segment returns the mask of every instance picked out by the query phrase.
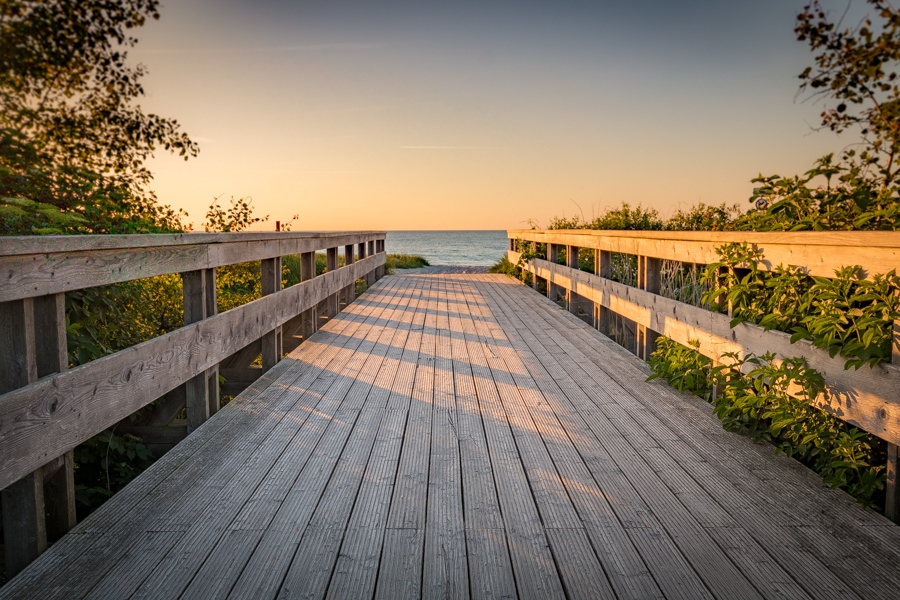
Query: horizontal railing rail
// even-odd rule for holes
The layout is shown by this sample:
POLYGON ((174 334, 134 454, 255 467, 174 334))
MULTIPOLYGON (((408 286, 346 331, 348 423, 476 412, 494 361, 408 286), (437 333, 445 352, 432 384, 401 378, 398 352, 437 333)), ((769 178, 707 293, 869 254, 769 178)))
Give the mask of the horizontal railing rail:
POLYGON ((179 273, 304 253, 385 239, 385 232, 326 232, 322 233, 284 232, 280 233, 252 233, 128 235, 94 236, 36 236, 0 238, 0 302, 56 293, 174 273, 179 273))
POLYGON ((900 323, 894 323, 893 363, 846 370, 844 357, 834 356, 804 340, 791 344, 790 335, 743 322, 732 329, 730 316, 661 296, 659 286, 661 260, 705 265, 720 261, 715 249, 727 243, 748 242, 761 253, 763 271, 793 264, 811 276, 834 277, 836 269, 859 264, 866 278, 900 268, 900 232, 789 232, 743 233, 553 230, 510 230, 509 261, 518 264, 523 243, 547 244, 547 259, 533 258, 523 267, 535 276, 535 281, 545 280, 548 296, 564 295, 570 310, 589 308, 593 326, 607 334, 610 318, 615 314, 636 324, 633 352, 646 359, 654 349, 657 336, 663 335, 687 347, 690 341, 700 341, 699 352, 719 364, 727 353, 762 355, 771 351, 780 359, 800 357, 825 377, 826 391, 813 400, 815 406, 888 442, 888 515, 896 520, 900 515, 900 494, 897 489, 897 456, 900 439, 900 323), (612 252, 638 256, 637 288, 611 280, 610 263, 612 252), (581 271, 576 258, 581 247, 595 250, 595 273, 581 271), (566 248, 566 266, 555 261, 559 248, 566 248))
POLYGON ((75 524, 72 449, 163 396, 168 400, 159 406, 163 426, 182 408, 186 408, 188 432, 199 426, 219 408, 219 364, 245 369, 261 354, 261 375, 284 356, 284 336, 299 331, 305 341, 317 329, 321 309, 331 318, 340 310, 340 300, 352 302, 358 279, 370 284, 384 274, 386 260, 384 250, 385 231, 315 232, 15 237, 0 238, 0 458, 0 483, 8 576, 20 571, 46 547, 47 539, 57 538, 75 524), (68 370, 66 339, 65 292, 175 273, 183 275, 184 327, 68 370), (260 260, 262 297, 217 315, 216 307, 216 267, 260 260), (300 254, 300 283, 281 290, 281 256, 300 254), (325 250, 327 270, 316 278, 315 251, 325 250), (339 267, 338 253, 343 247, 344 265, 339 267))

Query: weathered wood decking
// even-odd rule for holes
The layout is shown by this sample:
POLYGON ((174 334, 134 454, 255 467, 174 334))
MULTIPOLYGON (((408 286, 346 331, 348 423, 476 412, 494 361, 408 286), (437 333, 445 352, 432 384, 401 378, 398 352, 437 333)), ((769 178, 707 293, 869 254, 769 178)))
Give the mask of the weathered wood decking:
POLYGON ((426 275, 388 276, 58 543, 0 591, 0 598, 516 598, 896 598, 900 591, 900 529, 876 513, 861 508, 843 493, 825 489, 816 476, 773 450, 724 431, 707 406, 646 378, 648 371, 640 361, 535 292, 501 275, 426 275))

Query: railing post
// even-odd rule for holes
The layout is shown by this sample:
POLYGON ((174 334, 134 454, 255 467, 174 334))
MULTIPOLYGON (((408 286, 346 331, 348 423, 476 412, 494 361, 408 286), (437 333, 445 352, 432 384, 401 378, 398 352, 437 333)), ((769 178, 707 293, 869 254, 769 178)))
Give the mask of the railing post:
MULTIPOLYGON (((65 293, 59 293, 34 298, 33 303, 35 331, 35 347, 37 374, 38 378, 65 371, 68 367, 65 309, 65 293)), ((71 450, 43 467, 44 501, 47 542, 52 543, 58 540, 76 524, 76 507, 74 487, 74 454, 71 450)))
MULTIPOLYGON (((361 261, 362 259, 366 258, 366 249, 367 245, 364 241, 357 244, 357 259, 361 261)), ((366 285, 368 285, 368 279, 364 274, 361 279, 366 282, 366 285)))
MULTIPOLYGON (((551 270, 550 277, 547 281, 547 295, 549 299, 555 303, 558 298, 558 286, 553 281, 553 274, 551 270)), ((548 242, 547 261, 553 264, 558 264, 558 245, 548 242)))
MULTIPOLYGON (((611 251, 595 250, 595 274, 602 278, 611 279, 611 251)), ((609 309, 601 304, 595 302, 594 306, 595 328, 605 335, 609 335, 610 331, 609 314, 609 309)), ((608 294, 604 293, 603 300, 608 300, 608 294)))
MULTIPOLYGON (((900 471, 900 450, 897 445, 887 442, 887 476, 886 487, 885 516, 896 523, 900 523, 900 471)), ((892 354, 892 364, 900 367, 900 320, 894 322, 893 327, 892 354)))
MULTIPOLYGON (((340 311, 340 290, 329 296, 326 306, 326 314, 329 319, 335 317, 340 311)), ((326 252, 326 268, 327 272, 337 271, 338 265, 338 250, 337 246, 332 248, 328 248, 326 252)))
MULTIPOLYGON (((658 258, 643 256, 643 274, 642 278, 644 290, 653 294, 659 294, 661 287, 661 260, 658 258)), ((643 339, 642 358, 649 361, 650 356, 656 349, 656 345, 659 334, 658 332, 649 327, 643 327, 642 337, 643 339)))
MULTIPOLYGON (((301 313, 301 321, 300 332, 304 342, 317 331, 317 307, 313 306, 301 313)), ((307 252, 301 254, 301 274, 300 276, 301 282, 310 280, 316 276, 315 267, 315 252, 307 252)))
MULTIPOLYGON (((651 293, 658 294, 660 290, 660 269, 661 261, 655 258, 638 255, 638 288, 651 293)), ((636 355, 647 361, 650 355, 655 350, 658 333, 643 325, 637 325, 636 355)))
MULTIPOLYGON (((571 289, 575 284, 574 276, 571 280, 570 289, 566 290, 566 298, 567 310, 572 313, 577 315, 579 306, 579 295, 571 289)), ((580 248, 576 246, 566 245, 566 262, 568 267, 576 270, 580 270, 579 257, 580 248)))
MULTIPOLYGON (((281 325, 263 335, 261 339, 261 359, 263 374, 274 367, 283 357, 283 339, 281 325)), ((282 288, 282 261, 280 257, 261 260, 261 297, 279 292, 282 288)))
MULTIPOLYGON (((347 306, 355 300, 355 283, 352 283, 343 289, 344 301, 347 306)), ((348 267, 354 263, 354 245, 350 244, 344 246, 345 267, 348 267)))
MULTIPOLYGON (((375 250, 376 254, 385 252, 385 240, 376 240, 376 245, 375 250)), ((377 280, 381 278, 385 275, 385 267, 386 266, 382 265, 375 268, 375 279, 377 280)))
MULTIPOLYGON (((371 286, 375 283, 376 277, 375 271, 374 269, 366 274, 366 280, 367 288, 371 286)), ((375 253, 375 240, 370 240, 367 244, 367 252, 366 256, 373 256, 375 253)))
MULTIPOLYGON (((216 304, 215 269, 202 269, 182 273, 183 289, 184 325, 198 322, 215 314, 216 304)), ((185 401, 187 420, 187 432, 191 432, 204 423, 218 408, 218 365, 196 376, 184 384, 185 388, 185 401)))
MULTIPOLYGON (((12 577, 23 569, 47 548, 47 539, 44 506, 43 470, 39 468, 1 491, 2 503, 5 555, 7 576, 12 577)), ((0 356, 0 394, 22 387, 38 379, 35 348, 34 305, 32 298, 0 303, 0 356)))
MULTIPOLYGON (((219 409, 220 400, 219 375, 220 371, 219 364, 216 365, 207 370, 208 392, 209 412, 210 416, 214 415, 219 409)), ((204 269, 204 276, 206 280, 206 316, 211 317, 217 315, 217 294, 216 269, 204 269)))

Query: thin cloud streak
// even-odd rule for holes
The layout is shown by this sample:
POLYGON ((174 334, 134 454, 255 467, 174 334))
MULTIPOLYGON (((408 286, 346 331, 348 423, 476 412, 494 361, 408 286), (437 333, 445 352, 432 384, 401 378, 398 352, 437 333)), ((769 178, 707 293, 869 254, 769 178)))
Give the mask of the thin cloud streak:
POLYGON ((400 146, 399 149, 428 150, 504 150, 508 148, 502 147, 476 146, 400 146))
POLYGON ((230 47, 214 48, 148 49, 136 48, 131 52, 147 54, 199 54, 248 53, 290 52, 297 51, 320 50, 365 50, 378 49, 394 45, 390 43, 334 43, 330 44, 300 45, 252 48, 238 48, 230 47))

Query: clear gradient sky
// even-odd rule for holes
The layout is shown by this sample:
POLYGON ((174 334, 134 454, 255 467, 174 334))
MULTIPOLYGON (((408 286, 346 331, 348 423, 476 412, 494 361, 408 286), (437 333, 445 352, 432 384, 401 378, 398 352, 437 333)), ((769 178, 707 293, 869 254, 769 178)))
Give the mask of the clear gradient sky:
MULTIPOLYGON (((345 0, 315 1, 163 0, 160 19, 135 32, 140 41, 129 57, 148 66, 143 110, 176 118, 201 147, 200 156, 187 162, 161 153, 149 165, 160 202, 187 210, 196 229, 214 196, 251 196, 259 214, 282 220, 301 214, 293 229, 507 229, 582 210, 586 217, 622 201, 654 207, 665 216, 696 203, 747 203, 757 173, 791 175, 807 170, 818 157, 854 141, 811 130, 822 107, 796 98, 798 72, 813 62, 811 52, 793 37, 794 18, 806 0, 730 0, 543 2, 421 2, 345 0)), ((845 4, 826 1, 838 14, 845 4)))

